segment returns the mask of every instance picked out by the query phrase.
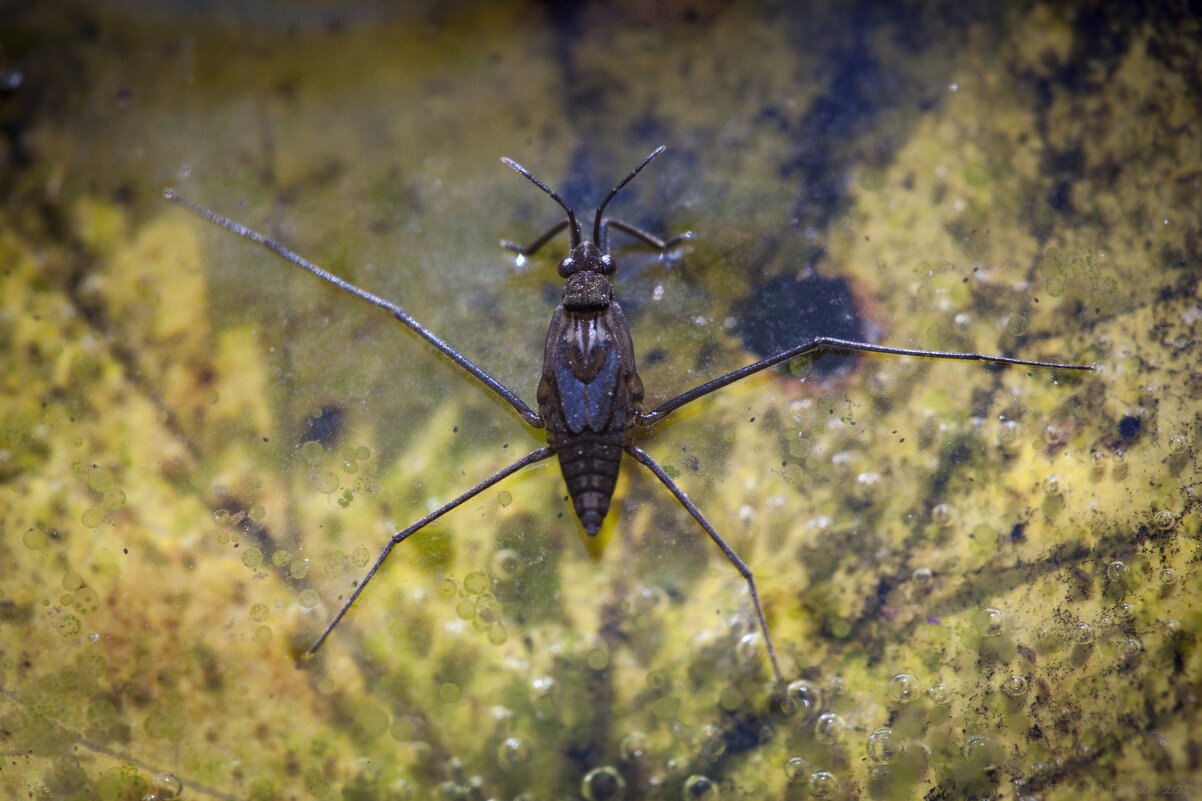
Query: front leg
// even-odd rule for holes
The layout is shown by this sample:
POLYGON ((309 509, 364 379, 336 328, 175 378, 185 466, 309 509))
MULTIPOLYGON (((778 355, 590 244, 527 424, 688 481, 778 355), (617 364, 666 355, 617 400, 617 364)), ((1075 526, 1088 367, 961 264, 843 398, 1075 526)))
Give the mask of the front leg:
POLYGON ((665 240, 655 236, 649 232, 617 219, 607 217, 601 220, 599 226, 599 240, 598 245, 604 252, 609 253, 608 235, 610 226, 627 234, 649 245, 658 251, 662 252, 684 240, 694 237, 690 230, 665 240))
POLYGON ((569 221, 566 217, 537 238, 527 246, 523 246, 513 241, 505 239, 501 240, 500 246, 523 257, 530 257, 560 232, 569 225, 569 221))

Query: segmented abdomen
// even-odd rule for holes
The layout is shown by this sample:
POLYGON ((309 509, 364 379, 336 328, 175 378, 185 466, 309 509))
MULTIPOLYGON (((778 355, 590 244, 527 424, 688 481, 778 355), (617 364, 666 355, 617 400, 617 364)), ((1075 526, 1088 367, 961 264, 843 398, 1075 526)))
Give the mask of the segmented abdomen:
POLYGON ((618 475, 625 432, 619 429, 596 432, 586 430, 578 434, 561 435, 556 445, 562 473, 577 516, 588 533, 593 536, 599 530, 608 510, 618 475))

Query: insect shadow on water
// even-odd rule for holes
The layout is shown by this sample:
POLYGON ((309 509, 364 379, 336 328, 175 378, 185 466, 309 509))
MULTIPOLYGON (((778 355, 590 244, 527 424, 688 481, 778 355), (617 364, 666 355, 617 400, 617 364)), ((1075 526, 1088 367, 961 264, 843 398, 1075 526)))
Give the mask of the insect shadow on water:
POLYGON ((746 582, 776 681, 784 683, 752 572, 660 465, 636 443, 639 432, 652 427, 676 410, 723 387, 784 361, 827 353, 874 353, 1070 370, 1093 370, 1093 366, 1018 359, 1006 356, 899 348, 824 336, 812 337, 780 352, 685 391, 649 411, 643 412, 644 387, 637 371, 631 335, 611 282, 617 266, 610 252, 609 233, 615 229, 661 252, 692 236, 687 232, 665 239, 602 213, 613 197, 665 148, 661 146, 651 153, 610 191, 595 212, 591 240, 585 237, 575 213, 558 194, 513 160, 504 157, 501 161, 531 181, 564 209, 566 216, 526 246, 505 240, 500 245, 524 258, 534 254, 567 227, 571 249, 557 269, 565 285, 548 330, 535 412, 516 394, 419 323, 397 305, 350 284, 255 231, 186 200, 168 189, 165 197, 208 220, 262 246, 337 287, 386 310, 509 404, 530 427, 547 431, 547 446, 534 450, 392 536, 362 580, 306 654, 313 655, 342 620, 395 547, 433 521, 528 465, 556 455, 577 516, 587 534, 596 535, 609 511, 623 451, 645 466, 669 491, 714 542, 746 582))

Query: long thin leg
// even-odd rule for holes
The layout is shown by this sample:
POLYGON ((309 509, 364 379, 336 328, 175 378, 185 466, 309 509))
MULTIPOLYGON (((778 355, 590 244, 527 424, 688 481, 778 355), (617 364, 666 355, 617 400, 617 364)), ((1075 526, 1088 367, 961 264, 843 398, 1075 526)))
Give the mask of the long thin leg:
POLYGON ((523 256, 531 256, 553 238, 560 232, 569 225, 569 220, 565 218, 534 240, 530 245, 524 246, 510 240, 503 239, 500 243, 501 247, 523 256))
POLYGON ((654 424, 673 411, 720 388, 779 363, 811 353, 823 351, 843 351, 887 354, 953 360, 975 361, 1006 365, 1018 365, 1052 369, 1077 370, 1095 370, 1095 365, 1082 365, 1018 359, 1009 357, 974 353, 935 351, 884 346, 829 337, 818 337, 693 388, 662 404, 647 414, 640 414, 638 420, 641 425, 648 426, 654 424))
POLYGON ((665 240, 661 239, 646 231, 614 218, 604 218, 600 224, 600 242, 596 243, 603 253, 609 253, 608 231, 610 227, 621 231, 642 241, 659 251, 663 251, 686 239, 690 239, 694 236, 690 230, 665 240))
POLYGON ((320 647, 336 626, 347 613, 394 548, 410 536, 451 510, 524 467, 546 458, 554 453, 553 449, 546 447, 536 450, 486 479, 443 506, 427 515, 403 530, 396 533, 385 546, 376 561, 323 632, 307 651, 305 655, 313 655, 320 647))
POLYGON ((388 311, 400 321, 462 367, 497 395, 510 404, 530 426, 541 429, 545 422, 513 392, 423 326, 398 306, 356 286, 312 263, 276 242, 243 225, 184 199, 171 190, 166 190, 163 196, 205 219, 256 243, 339 288, 388 311))
POLYGON ((636 446, 631 445, 626 448, 627 452, 649 469, 670 491, 718 546, 747 583, 762 633, 764 637, 774 674, 779 683, 784 683, 773 644, 762 609, 752 572, 708 522, 687 496, 672 480, 650 455, 636 446))

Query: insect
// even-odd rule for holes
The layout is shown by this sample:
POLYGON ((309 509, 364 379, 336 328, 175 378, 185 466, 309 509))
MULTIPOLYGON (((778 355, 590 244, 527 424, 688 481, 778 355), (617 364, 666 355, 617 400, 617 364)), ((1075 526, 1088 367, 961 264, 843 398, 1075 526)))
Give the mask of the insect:
POLYGON ((255 231, 166 191, 165 197, 208 220, 262 246, 337 287, 386 310, 509 404, 531 428, 547 430, 547 443, 500 470, 392 536, 362 580, 306 653, 315 654, 356 601, 395 547, 443 515, 525 467, 556 455, 579 522, 590 537, 598 532, 608 512, 623 452, 647 468, 690 514, 745 580, 776 680, 784 682, 752 572, 660 465, 637 444, 638 435, 676 410, 723 387, 778 364, 803 356, 830 352, 875 353, 1071 370, 1092 370, 1093 366, 1028 360, 984 354, 899 348, 828 337, 816 337, 685 391, 648 411, 643 411, 644 389, 638 374, 630 332, 610 281, 617 268, 609 246, 609 231, 621 231, 662 253, 692 235, 687 232, 664 240, 624 221, 604 216, 604 210, 617 193, 666 148, 655 149, 609 192, 595 212, 591 240, 586 237, 574 212, 561 197, 521 165, 506 157, 501 160, 552 198, 567 215, 526 247, 504 239, 500 245, 522 257, 531 256, 567 227, 570 238, 570 252, 558 265, 559 276, 565 280, 561 304, 554 310, 546 341, 542 371, 537 391, 537 410, 394 304, 345 281, 255 231))

